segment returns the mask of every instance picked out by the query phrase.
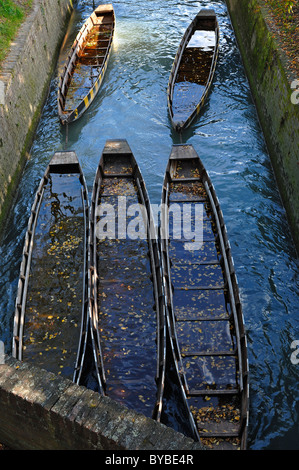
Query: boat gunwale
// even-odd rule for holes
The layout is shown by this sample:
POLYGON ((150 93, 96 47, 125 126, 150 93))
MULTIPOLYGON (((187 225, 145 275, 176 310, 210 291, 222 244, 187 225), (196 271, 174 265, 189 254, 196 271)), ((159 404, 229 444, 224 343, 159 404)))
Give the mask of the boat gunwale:
POLYGON ((187 28, 182 38, 174 59, 170 74, 167 90, 167 101, 170 118, 173 127, 178 133, 189 127, 192 122, 200 112, 205 102, 211 86, 216 68, 219 51, 219 26, 216 13, 212 10, 206 10, 202 9, 194 18, 187 28), (211 12, 211 17, 215 18, 215 43, 211 68, 210 66, 209 74, 206 85, 200 100, 186 119, 185 121, 179 122, 174 121, 173 117, 174 117, 172 102, 173 102, 173 92, 177 74, 179 70, 182 57, 188 43, 195 29, 198 19, 206 18, 205 12, 211 12))
POLYGON ((87 187, 84 175, 80 163, 74 151, 64 151, 62 152, 56 152, 47 167, 41 179, 35 195, 27 225, 20 269, 15 305, 12 346, 12 356, 21 361, 23 360, 23 336, 26 313, 26 306, 32 254, 34 249, 35 230, 43 197, 44 189, 49 179, 49 175, 55 173, 59 173, 58 168, 63 169, 62 174, 78 174, 81 185, 81 191, 84 226, 84 249, 82 273, 83 273, 83 298, 81 312, 80 333, 72 381, 79 384, 80 380, 85 356, 89 320, 87 309, 87 287, 88 265, 86 256, 87 248, 87 242, 89 235, 89 204, 87 187), (76 162, 57 164, 51 169, 52 160, 59 154, 72 154, 76 156, 76 162), (69 166, 70 172, 66 171, 69 166))
MULTIPOLYGON (((239 293, 239 289, 229 242, 221 208, 212 182, 201 160, 192 145, 180 144, 175 144, 173 148, 167 164, 163 185, 161 202, 162 206, 167 207, 169 203, 168 185, 177 179, 172 179, 169 171, 172 160, 195 160, 199 163, 200 171, 200 176, 198 179, 204 186, 210 203, 213 203, 220 222, 221 232, 224 242, 224 251, 221 246, 221 257, 225 256, 228 261, 228 272, 224 271, 224 275, 230 279, 233 289, 229 293, 230 305, 232 305, 232 295, 237 309, 236 315, 232 314, 234 326, 239 333, 239 338, 237 341, 237 349, 239 352, 236 359, 242 376, 240 381, 241 385, 239 392, 241 400, 241 424, 239 429, 241 442, 241 449, 246 449, 247 443, 249 412, 249 374, 247 341, 244 318, 239 293), (194 151, 193 156, 172 155, 173 149, 188 147, 194 151)), ((176 323, 172 293, 171 272, 171 258, 169 255, 169 241, 163 238, 161 242, 163 276, 166 299, 166 305, 168 336, 170 342, 173 355, 184 400, 187 408, 189 408, 187 395, 188 387, 184 372, 181 353, 176 330, 176 323)), ((193 416, 189 416, 192 425, 196 428, 193 416)), ((215 220, 215 214, 212 206, 213 220, 215 220)), ((166 223, 165 215, 161 223, 166 223)))
POLYGON ((105 369, 101 346, 101 341, 99 333, 98 322, 97 290, 98 286, 97 263, 96 232, 96 208, 99 202, 99 195, 101 184, 105 180, 104 163, 105 155, 114 156, 107 149, 107 143, 123 143, 127 145, 128 152, 116 153, 114 157, 119 158, 123 156, 129 157, 133 173, 120 175, 111 173, 107 175, 107 179, 114 178, 131 178, 138 187, 136 193, 141 199, 145 207, 147 216, 147 239, 152 278, 153 293, 156 309, 156 374, 155 379, 157 387, 155 404, 152 413, 152 419, 160 422, 162 411, 162 401, 164 389, 166 361, 166 333, 164 296, 160 258, 160 248, 152 211, 144 179, 133 153, 125 139, 114 139, 112 140, 107 140, 98 165, 94 181, 91 199, 90 212, 91 236, 89 247, 90 272, 91 314, 90 322, 93 351, 99 385, 102 394, 106 394, 106 384, 105 369))
POLYGON ((108 64, 112 50, 112 46, 114 37, 116 20, 115 19, 115 13, 112 4, 105 5, 101 5, 101 7, 105 6, 113 8, 106 10, 112 14, 111 30, 107 46, 105 48, 105 55, 101 64, 98 68, 98 76, 95 82, 88 92, 76 107, 76 108, 69 110, 65 110, 63 103, 66 97, 68 90, 67 81, 72 74, 78 57, 78 50, 80 46, 95 25, 92 20, 92 17, 97 10, 97 9, 90 15, 82 26, 75 39, 69 53, 63 72, 60 77, 58 87, 58 95, 57 99, 58 107, 58 113, 61 124, 67 124, 80 118, 81 116, 88 108, 94 100, 101 86, 108 64))

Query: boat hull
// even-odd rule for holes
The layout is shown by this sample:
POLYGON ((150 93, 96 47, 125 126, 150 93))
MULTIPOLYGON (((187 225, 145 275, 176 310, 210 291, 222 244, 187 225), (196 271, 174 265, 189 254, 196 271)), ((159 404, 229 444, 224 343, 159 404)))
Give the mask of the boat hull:
POLYGON ((221 209, 211 181, 200 159, 191 145, 175 145, 172 150, 166 171, 162 194, 162 204, 166 209, 161 224, 161 233, 167 235, 161 238, 162 264, 166 304, 168 338, 181 394, 186 407, 191 429, 198 439, 209 448, 222 449, 246 449, 248 422, 248 403, 249 399, 247 345, 243 316, 238 286, 229 243, 221 209), (178 215, 184 214, 183 220, 168 217, 168 213, 178 215))
POLYGON ((91 241, 90 248, 92 315, 91 321, 95 360, 99 385, 101 392, 156 420, 160 421, 165 375, 166 345, 165 315, 158 242, 146 187, 139 168, 129 146, 125 140, 106 141, 96 174, 91 201, 91 241), (135 226, 135 210, 143 215, 135 226))
POLYGON ((105 75, 112 50, 115 27, 115 16, 113 6, 110 4, 99 6, 86 21, 79 32, 73 44, 62 75, 60 79, 58 90, 58 112, 61 123, 66 124, 78 120, 89 107, 94 100, 99 91, 105 75))
POLYGON ((75 152, 57 152, 49 164, 41 181, 33 204, 26 234, 20 271, 15 310, 12 353, 15 358, 31 362, 52 372, 63 375, 77 383, 80 381, 85 354, 89 320, 87 302, 87 287, 88 265, 86 256, 89 225, 88 219, 89 215, 88 195, 85 180, 75 152))

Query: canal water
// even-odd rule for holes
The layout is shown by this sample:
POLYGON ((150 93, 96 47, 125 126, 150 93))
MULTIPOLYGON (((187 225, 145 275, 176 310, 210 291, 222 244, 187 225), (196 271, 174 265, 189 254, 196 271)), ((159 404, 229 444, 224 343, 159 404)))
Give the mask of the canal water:
POLYGON ((200 116, 182 136, 183 141, 194 146, 212 178, 224 215, 239 283, 248 337, 250 369, 250 408, 249 449, 299 449, 299 366, 293 343, 299 340, 299 320, 298 283, 299 265, 286 216, 279 194, 236 41, 224 0, 203 1, 114 0, 117 24, 113 51, 101 90, 94 103, 79 121, 69 126, 68 135, 60 125, 57 112, 57 86, 59 73, 75 34, 92 11, 92 0, 76 2, 69 29, 50 87, 48 97, 31 150, 31 157, 26 166, 0 247, 0 340, 4 341, 7 354, 11 352, 13 317, 21 258, 27 223, 36 190, 46 167, 54 152, 66 148, 76 151, 84 172, 90 193, 102 150, 107 139, 126 138, 142 170, 152 203, 160 203, 163 177, 172 145, 180 142, 180 137, 172 130, 167 108, 166 92, 171 66, 182 35, 200 8, 215 8, 220 26, 220 53, 211 92, 200 116))

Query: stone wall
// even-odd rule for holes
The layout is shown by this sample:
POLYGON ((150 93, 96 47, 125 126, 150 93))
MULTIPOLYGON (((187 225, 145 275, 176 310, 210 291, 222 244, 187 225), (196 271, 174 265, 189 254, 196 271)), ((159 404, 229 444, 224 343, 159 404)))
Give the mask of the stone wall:
POLYGON ((255 102, 281 196, 289 221, 296 247, 299 254, 299 100, 292 99, 294 92, 292 85, 294 79, 299 77, 287 77, 284 56, 269 29, 265 20, 266 12, 261 6, 258 0, 226 0, 228 8, 239 46, 255 102))
POLYGON ((72 10, 72 0, 33 0, 33 8, 30 15, 21 27, 16 40, 12 43, 10 51, 0 70, 0 214, 0 226, 6 211, 10 205, 12 197, 28 154, 48 89, 51 76, 57 57, 58 50, 65 33, 67 21, 72 10))
POLYGON ((68 380, 24 362, 20 362, 7 356, 4 364, 0 364, 0 442, 13 450, 165 450, 173 450, 190 451, 203 450, 201 443, 196 443, 191 439, 162 424, 126 408, 113 400, 102 396, 97 393, 75 384, 68 380))

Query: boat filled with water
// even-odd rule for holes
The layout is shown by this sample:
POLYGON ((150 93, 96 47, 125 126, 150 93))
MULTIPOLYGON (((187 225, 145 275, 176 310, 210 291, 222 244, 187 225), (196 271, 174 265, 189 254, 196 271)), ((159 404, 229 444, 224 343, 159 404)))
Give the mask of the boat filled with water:
POLYGON ((165 208, 161 223, 161 250, 163 274, 165 286, 168 337, 174 361, 179 388, 184 401, 193 435, 209 448, 216 449, 246 449, 248 422, 248 403, 249 399, 247 345, 242 309, 236 275, 222 212, 212 182, 195 150, 192 145, 173 145, 166 171, 162 194, 162 203, 165 208))

